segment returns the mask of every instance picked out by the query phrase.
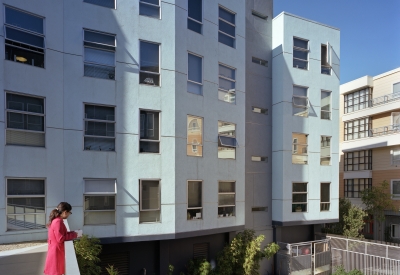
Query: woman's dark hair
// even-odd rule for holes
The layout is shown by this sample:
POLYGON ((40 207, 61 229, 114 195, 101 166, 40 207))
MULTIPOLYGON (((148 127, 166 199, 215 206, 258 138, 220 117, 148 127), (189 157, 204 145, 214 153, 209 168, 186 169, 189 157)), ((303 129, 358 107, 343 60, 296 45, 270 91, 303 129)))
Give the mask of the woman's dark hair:
POLYGON ((65 202, 60 202, 57 208, 53 209, 50 214, 49 217, 49 221, 46 226, 49 227, 54 219, 60 216, 60 214, 64 212, 65 211, 70 212, 72 209, 71 205, 69 203, 65 202))

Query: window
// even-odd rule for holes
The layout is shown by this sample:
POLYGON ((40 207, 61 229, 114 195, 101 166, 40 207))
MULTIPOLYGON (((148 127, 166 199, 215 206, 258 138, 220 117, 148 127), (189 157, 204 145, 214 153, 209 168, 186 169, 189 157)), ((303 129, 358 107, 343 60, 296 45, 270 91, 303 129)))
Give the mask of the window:
POLYGON ((252 57, 252 62, 263 66, 268 67, 268 61, 258 58, 254 57, 252 57))
POLYGON ((329 136, 321 136, 320 160, 320 165, 330 165, 331 159, 331 149, 330 151, 331 145, 330 147, 331 141, 331 137, 329 136))
POLYGON ((218 158, 225 159, 235 159, 236 153, 236 147, 238 146, 236 138, 236 125, 232 123, 220 121, 218 121, 218 158))
POLYGON ((352 93, 346 94, 344 96, 344 113, 348 113, 359 110, 367 108, 371 106, 372 94, 370 87, 365 89, 361 90, 352 93))
POLYGON ((203 118, 202 118, 189 115, 187 117, 187 155, 190 156, 202 156, 203 150, 203 142, 202 144, 203 138, 202 139, 203 133, 203 118))
POLYGON ((84 30, 84 76, 106 79, 115 80, 115 60, 116 42, 115 35, 103 33, 95 31, 88 30, 84 30))
POLYGON ((115 108, 106 106, 97 105, 85 104, 85 113, 84 122, 85 126, 84 141, 84 150, 107 151, 115 151, 115 108))
POLYGON ((46 226, 45 203, 45 181, 42 179, 6 179, 7 209, 7 231, 17 230, 38 229, 44 229, 46 226))
POLYGON ((296 68, 308 70, 308 53, 309 51, 308 40, 306 40, 298 38, 293 38, 293 67, 296 68))
POLYGON ((84 225, 93 225, 114 224, 116 223, 115 219, 116 203, 116 179, 85 179, 84 206, 84 225))
POLYGON ((292 212, 307 212, 307 195, 308 197, 307 188, 308 183, 293 183, 292 186, 292 212))
POLYGON ((321 190, 320 207, 320 211, 329 211, 330 209, 330 183, 321 183, 321 190))
POLYGON ((393 93, 400 93, 400 82, 396 83, 394 83, 393 86, 393 93))
POLYGON ((202 219, 202 181, 188 181, 188 185, 187 190, 188 194, 187 219, 190 220, 198 219, 202 219))
POLYGON ((219 26, 218 41, 226 45, 234 48, 235 46, 235 13, 232 12, 220 6, 219 9, 219 26))
POLYGON ((202 34, 202 25, 203 27, 202 18, 202 0, 188 0, 188 13, 187 28, 195 32, 202 34))
POLYGON ((151 222, 160 222, 160 215, 161 211, 160 200, 160 180, 140 180, 140 210, 139 221, 140 223, 151 222))
POLYGON ((235 90, 236 79, 235 74, 235 69, 221 64, 219 64, 219 84, 218 95, 218 99, 226 102, 234 104, 236 103, 235 96, 236 93, 235 90))
POLYGON ((155 18, 160 18, 160 0, 139 0, 139 14, 142 15, 155 18))
POLYGON ((202 85, 203 87, 202 80, 202 57, 189 53, 188 56, 188 73, 187 92, 195 94, 202 95, 202 85))
POLYGON ((394 179, 392 180, 391 181, 391 192, 393 196, 393 199, 400 199, 400 179, 394 179))
POLYGON ((159 121, 159 112, 155 111, 140 110, 140 153, 160 153, 160 142, 159 121))
POLYGON ((268 212, 268 207, 252 207, 252 212, 268 212))
POLYGON ((321 91, 321 119, 331 120, 331 92, 329 91, 321 91))
POLYGON ((144 84, 156 86, 160 86, 160 72, 159 55, 159 51, 160 45, 155 43, 140 41, 140 70, 139 83, 144 84))
POLYGON ((253 112, 267 115, 268 113, 268 109, 261 108, 252 106, 252 110, 253 112))
POLYGON ((322 74, 331 75, 331 67, 329 63, 329 58, 328 53, 329 53, 327 45, 321 45, 321 72, 322 74))
POLYGON ((115 0, 83 0, 84 2, 97 5, 109 8, 111 8, 115 9, 115 0))
POLYGON ((299 86, 293 86, 293 95, 292 99, 293 111, 293 115, 298 116, 304 117, 308 117, 308 112, 309 100, 307 94, 308 88, 299 86))
POLYGON ((361 178, 359 179, 345 179, 345 192, 345 197, 348 198, 361 198, 361 192, 366 189, 372 187, 372 179, 370 178, 361 178))
POLYGON ((292 133, 292 141, 293 139, 292 148, 292 163, 295 164, 307 164, 308 162, 308 149, 307 151, 308 145, 308 135, 299 133, 292 133))
POLYGON ((368 133, 371 128, 371 121, 368 116, 367 118, 356 119, 358 120, 349 121, 344 123, 344 141, 368 137, 368 133))
POLYGON ((259 162, 268 162, 268 157, 256 156, 252 156, 251 159, 252 161, 259 162))
POLYGON ((391 150, 391 165, 392 165, 396 166, 400 164, 400 148, 394 148, 396 149, 391 150))
POLYGON ((221 217, 235 216, 235 182, 228 182, 222 181, 218 183, 218 216, 221 217))
POLYGON ((5 59, 20 63, 26 64, 38 67, 44 68, 45 56, 45 47, 44 24, 44 18, 19 10, 6 6, 5 7, 5 22, 4 26, 5 38, 5 59))
POLYGON ((396 238, 396 239, 400 238, 400 224, 391 224, 391 236, 392 238, 396 238))
POLYGON ((372 150, 364 150, 360 151, 348 152, 344 154, 344 171, 351 171, 368 170, 372 170, 372 150))
POLYGON ((269 17, 268 16, 264 14, 254 10, 252 10, 252 15, 253 15, 264 20, 265 20, 269 17))
POLYGON ((400 130, 400 112, 392 112, 391 115, 391 120, 393 128, 393 130, 398 131, 400 130))
POLYGON ((44 98, 42 98, 22 95, 6 92, 6 113, 7 117, 6 134, 6 145, 16 145, 40 147, 45 147, 45 111, 44 98))

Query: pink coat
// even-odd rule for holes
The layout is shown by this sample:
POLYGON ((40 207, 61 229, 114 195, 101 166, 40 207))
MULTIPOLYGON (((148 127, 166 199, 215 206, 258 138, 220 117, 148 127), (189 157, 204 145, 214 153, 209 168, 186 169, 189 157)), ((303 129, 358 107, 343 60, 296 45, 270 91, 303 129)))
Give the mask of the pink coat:
POLYGON ((65 274, 65 258, 64 241, 72 240, 78 237, 76 232, 68 232, 62 218, 55 218, 48 229, 48 251, 45 266, 44 273, 47 275, 58 275, 65 274))

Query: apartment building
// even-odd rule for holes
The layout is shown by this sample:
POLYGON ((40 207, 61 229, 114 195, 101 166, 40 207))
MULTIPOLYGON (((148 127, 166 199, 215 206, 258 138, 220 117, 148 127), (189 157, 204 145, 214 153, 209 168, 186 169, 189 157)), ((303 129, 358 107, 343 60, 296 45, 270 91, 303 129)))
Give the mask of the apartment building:
POLYGON ((339 170, 339 134, 337 130, 339 115, 340 39, 340 31, 335 28, 294 15, 283 12, 274 18, 273 24, 272 57, 272 74, 273 78, 272 89, 272 205, 272 223, 276 240, 287 243, 293 243, 313 240, 313 232, 323 223, 335 222, 338 220, 339 178, 336 174, 339 170))
MULTIPOLYGON (((384 181, 388 181, 395 206, 400 209, 400 84, 400 68, 375 76, 365 76, 344 84, 340 86, 340 144, 341 148, 340 169, 340 196, 347 198, 354 204, 361 205, 361 191, 384 181)), ((380 237, 377 229, 377 225, 372 222, 367 224, 364 230, 366 237, 380 240, 389 239, 394 242, 400 242, 400 211, 387 211, 385 224, 380 237)))

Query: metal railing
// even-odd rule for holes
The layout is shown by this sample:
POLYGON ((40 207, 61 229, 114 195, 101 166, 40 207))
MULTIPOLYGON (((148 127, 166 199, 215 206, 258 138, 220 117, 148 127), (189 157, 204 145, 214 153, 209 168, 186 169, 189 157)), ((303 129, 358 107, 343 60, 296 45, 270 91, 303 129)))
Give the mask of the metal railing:
POLYGON ((372 137, 386 135, 391 134, 400 133, 400 124, 394 124, 396 125, 392 125, 384 126, 372 129, 369 130, 369 137, 372 137))
POLYGON ((369 107, 377 106, 378 105, 388 103, 393 101, 400 100, 400 92, 396 92, 396 93, 387 94, 382 96, 371 99, 370 102, 369 107))

